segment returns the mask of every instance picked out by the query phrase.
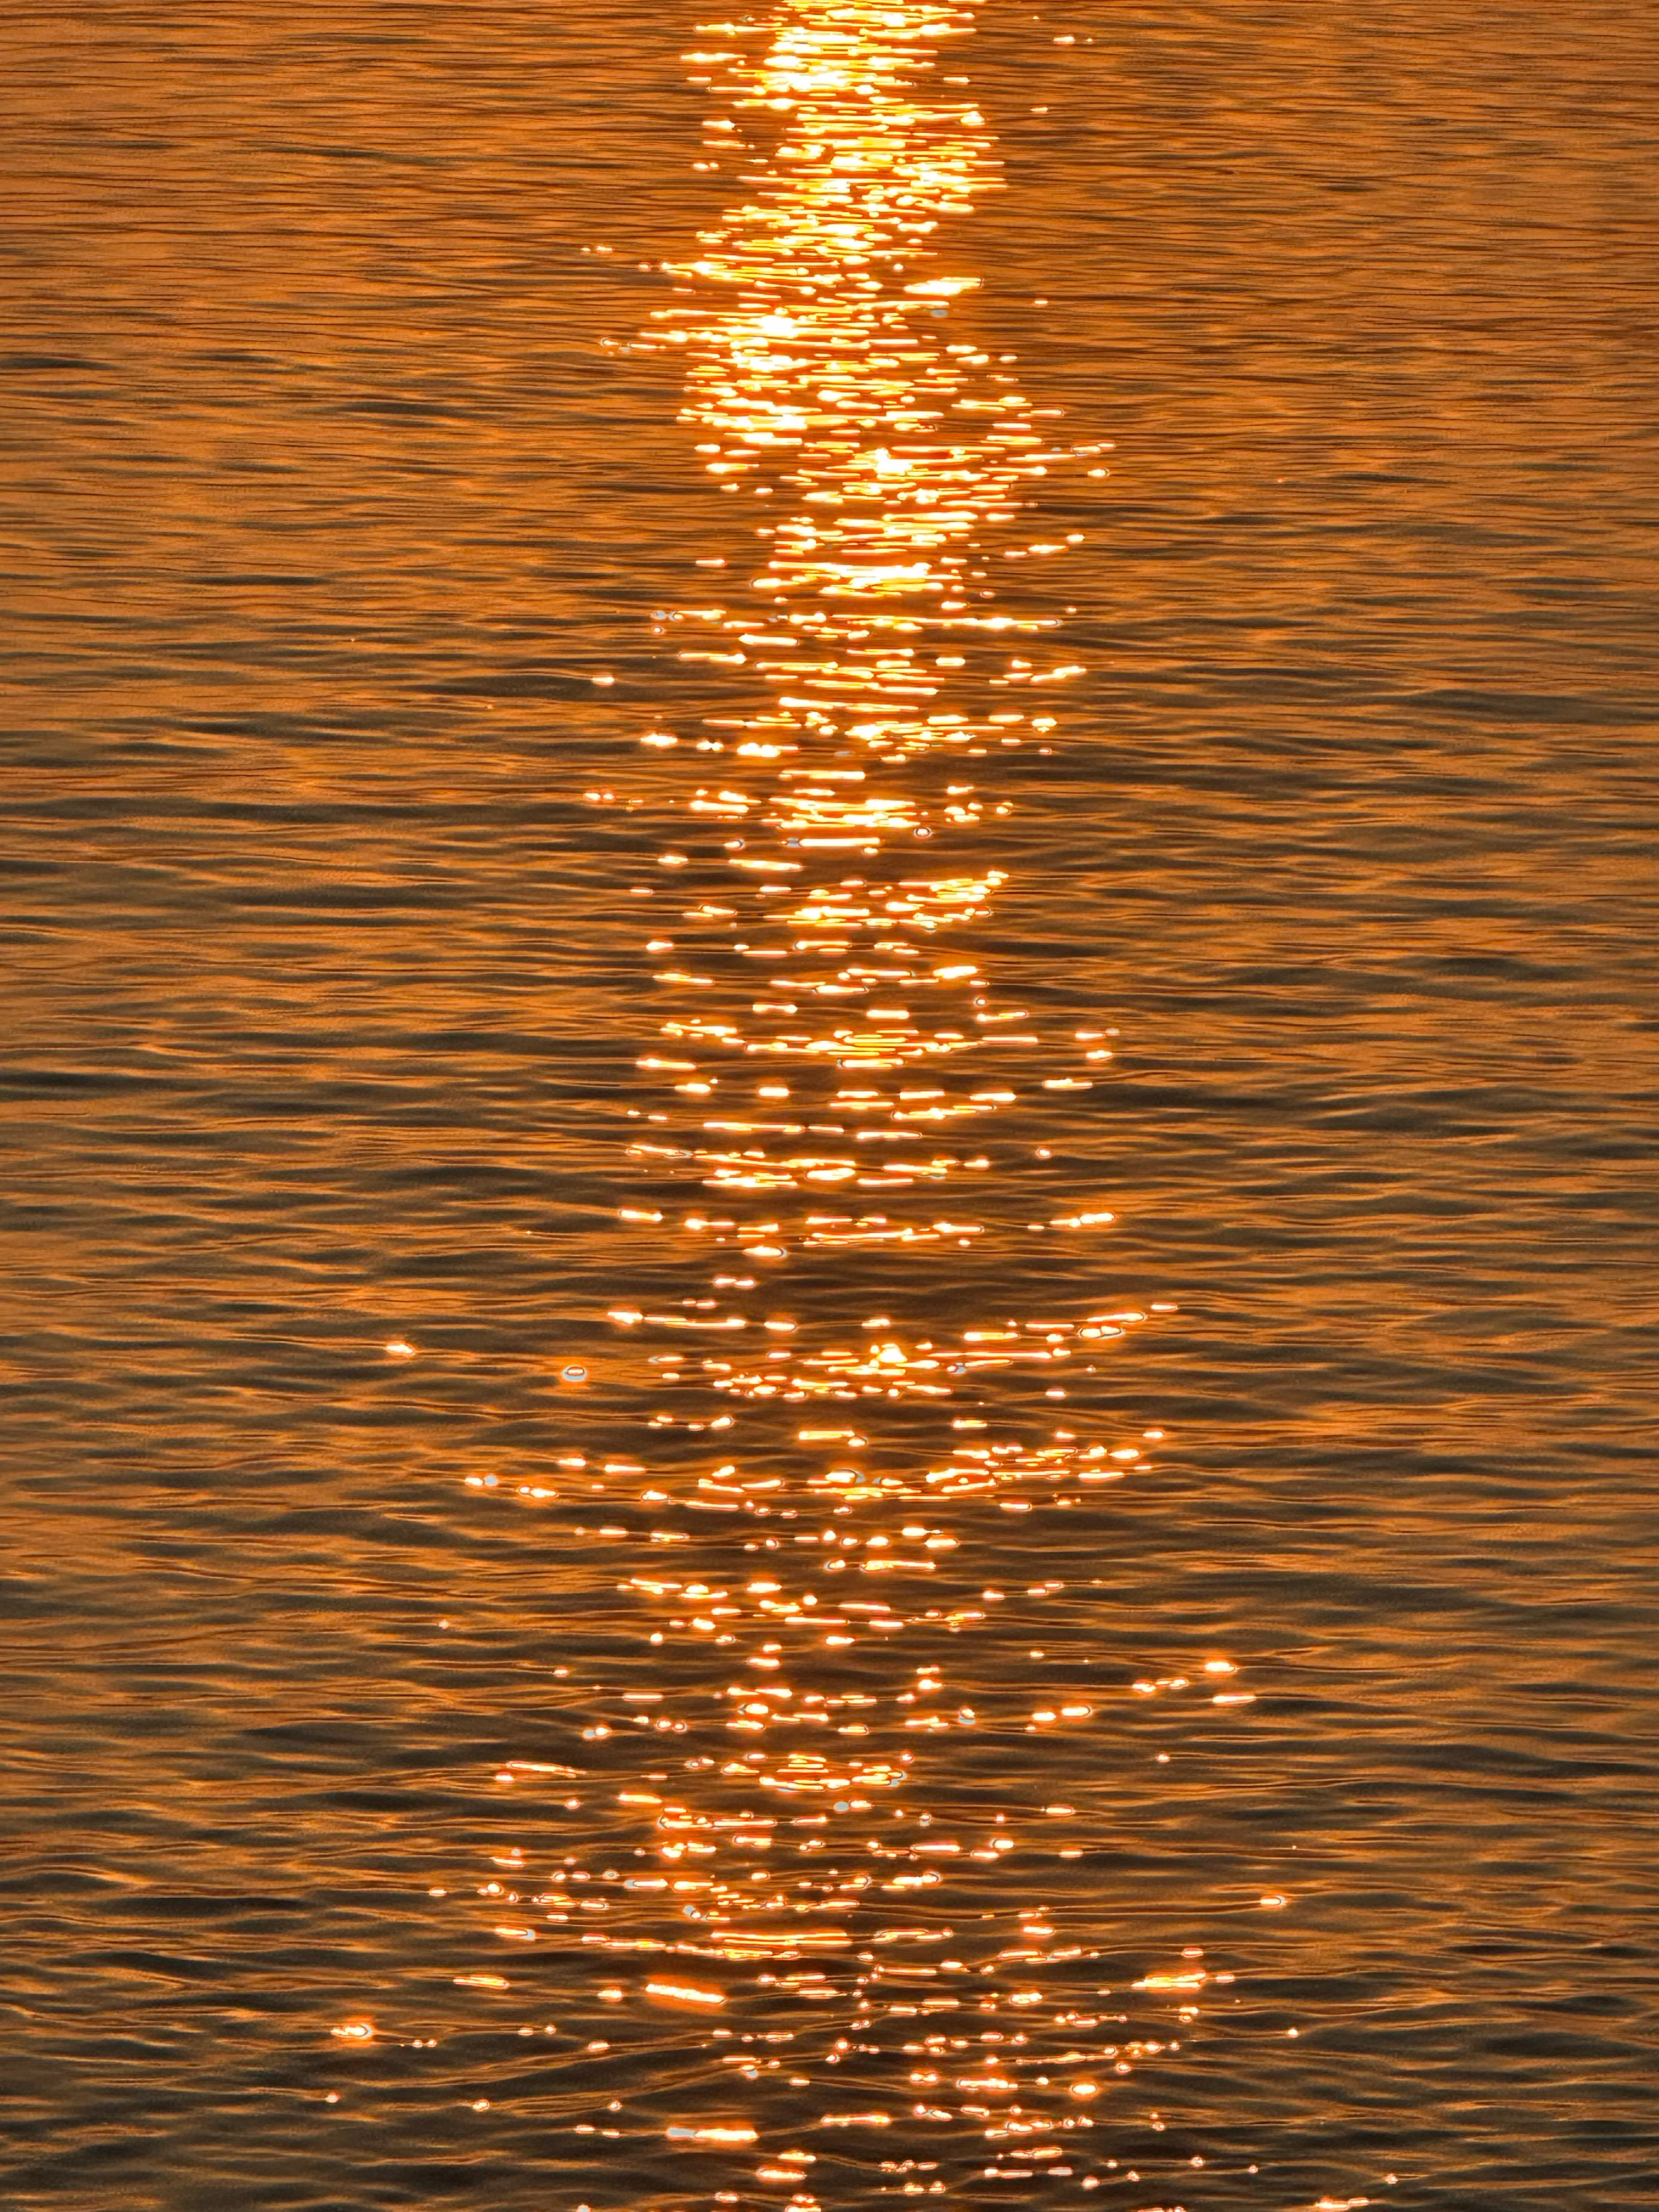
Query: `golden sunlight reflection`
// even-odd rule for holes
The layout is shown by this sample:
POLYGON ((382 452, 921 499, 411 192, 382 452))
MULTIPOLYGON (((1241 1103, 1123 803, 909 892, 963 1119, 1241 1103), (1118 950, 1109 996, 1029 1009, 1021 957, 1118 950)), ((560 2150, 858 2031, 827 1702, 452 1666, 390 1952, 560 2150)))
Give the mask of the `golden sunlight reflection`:
POLYGON ((1139 1680, 1108 1680, 1066 1614, 1101 1540, 1087 1523, 1164 1437, 1113 1415, 1108 1377, 1125 1340, 1170 1310, 1097 1288, 1113 1210, 1086 1182, 1062 1190, 1055 1151, 1113 1059, 1110 1027, 1067 1028, 997 983, 995 916, 1012 892, 994 833, 1012 808, 995 763, 1051 740, 1054 695, 1077 674, 1048 616, 1002 606, 997 564, 1066 551, 1024 525, 1035 481, 1073 459, 1012 361, 975 343, 963 218, 1001 182, 992 131, 960 79, 940 81, 974 8, 911 0, 786 0, 762 21, 706 23, 691 61, 714 96, 708 154, 747 190, 672 274, 677 290, 638 343, 684 356, 686 422, 711 475, 756 533, 751 562, 705 555, 688 603, 657 611, 656 633, 708 690, 696 724, 642 732, 653 798, 675 824, 637 895, 660 1017, 639 1048, 618 1218, 644 1286, 609 1310, 641 1397, 628 1443, 573 1401, 540 1482, 465 1478, 592 1547, 643 1644, 643 1664, 558 1670, 571 1761, 508 1760, 495 1782, 523 1802, 523 1834, 466 1903, 493 1957, 455 1978, 488 2019, 556 2040, 584 2200, 629 2195, 621 2154, 647 2140, 688 2159, 675 2184, 722 2205, 826 2206, 870 2192, 940 2197, 1001 2184, 1082 2191, 1139 2177, 1118 2154, 1126 2120, 1143 2142, 1164 2125, 1136 2076, 1180 2044, 1231 1976, 1188 1952, 1102 1966, 1098 1911, 1051 1872, 1097 1845, 1111 1735, 1143 1701, 1224 1707, 1249 1699, 1223 1656, 1139 1680), (629 2053, 678 2028, 683 2063, 672 2099, 630 2093, 629 2053), (544 2016, 615 2008, 602 2040, 544 2016))

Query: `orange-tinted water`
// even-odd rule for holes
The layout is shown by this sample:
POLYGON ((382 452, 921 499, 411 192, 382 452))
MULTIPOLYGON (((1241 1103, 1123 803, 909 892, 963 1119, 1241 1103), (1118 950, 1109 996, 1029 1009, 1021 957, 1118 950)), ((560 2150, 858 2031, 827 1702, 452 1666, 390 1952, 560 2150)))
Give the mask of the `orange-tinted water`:
POLYGON ((701 28, 689 8, 27 12, 14 21, 10 749, 9 1648, 9 2203, 23 2207, 862 2206, 880 2197, 1141 2207, 1642 2205, 1653 2185, 1650 1213, 1652 922, 1645 132, 1632 17, 1164 15, 894 0, 772 0, 701 28))

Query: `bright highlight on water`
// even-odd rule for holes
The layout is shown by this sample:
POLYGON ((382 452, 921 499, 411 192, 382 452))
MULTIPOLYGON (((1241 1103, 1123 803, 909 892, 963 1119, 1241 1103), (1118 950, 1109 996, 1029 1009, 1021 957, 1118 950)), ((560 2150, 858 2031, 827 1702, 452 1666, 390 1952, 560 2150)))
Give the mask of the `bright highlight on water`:
POLYGON ((964 219, 1001 179, 992 131, 952 65, 971 8, 797 0, 761 22, 708 23, 690 60, 715 99, 708 152, 746 188, 637 342, 684 355, 686 425, 756 553, 702 556, 697 599, 656 611, 655 635, 709 682, 700 721, 645 732, 657 800, 683 824, 634 892, 660 1016, 642 1027, 622 1230, 641 1240, 653 1289, 609 1310, 653 1404, 637 1436, 581 1431, 523 1498, 602 1512, 581 1534, 608 1543, 666 1686, 601 1697, 577 1731, 582 1767, 512 1761, 497 1778, 525 1797, 525 1844, 481 1889, 500 1945, 535 1948, 501 1972, 456 1978, 537 2014, 589 1981, 618 2027, 594 2051, 596 2117, 576 2123, 583 2202, 607 2197, 605 2152, 651 2124, 625 2102, 624 2038, 660 2039, 665 2015, 698 2016, 661 2142, 700 2161, 685 2200, 817 2211, 866 2196, 1057 2195, 1141 2182, 1119 2152, 1120 2115, 1161 2130, 1136 2092, 1142 2061, 1177 2051, 1233 1977, 1194 1948, 1106 1984, 1098 1952, 1020 1899, 1019 1857, 1079 1861, 1093 1838, 1087 1814, 1044 1785, 1044 1741, 1092 1730, 1109 1771, 1113 1707, 1142 1697, 1250 1702, 1224 1656, 1192 1675, 1086 1685, 1077 1664, 967 1700, 955 1684, 963 1637, 1034 1635, 1065 1580, 1012 1581, 1010 1529, 1036 1515, 1071 1515, 1063 1556, 1087 1554, 1086 1517, 1163 1437, 1111 1416, 1111 1363, 1161 1304, 1127 1303, 1111 1285, 1101 1242, 1114 1217, 1098 1187, 1055 1185, 1057 1115, 1089 1111, 1113 1056, 1109 1025, 1062 1028, 997 983, 998 929, 1017 890, 987 838, 1015 805, 1009 757, 1052 748, 1070 661, 1056 609, 1006 593, 1006 564, 1059 556, 1078 536, 1030 537, 1033 484, 1103 450, 1066 447, 1012 358, 957 331, 975 287, 964 219), (619 1808, 633 1841, 587 1844, 565 1776, 619 1808), (943 1562, 984 1578, 974 1599, 929 1602, 943 1562), (1048 1288, 1029 1299, 1036 1239, 1048 1288))

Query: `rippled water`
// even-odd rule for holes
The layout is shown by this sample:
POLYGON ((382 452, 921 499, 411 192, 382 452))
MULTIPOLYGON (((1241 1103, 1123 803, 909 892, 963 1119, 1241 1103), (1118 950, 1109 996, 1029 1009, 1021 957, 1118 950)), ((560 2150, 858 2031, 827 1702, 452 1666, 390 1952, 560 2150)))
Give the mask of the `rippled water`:
POLYGON ((1648 2205, 1654 2188, 1652 1125, 1650 126, 1633 15, 1107 13, 951 0, 775 0, 723 20, 623 5, 24 12, 9 150, 8 1135, 6 2204, 21 2208, 860 2206, 883 2197, 1135 2207, 1648 2205))

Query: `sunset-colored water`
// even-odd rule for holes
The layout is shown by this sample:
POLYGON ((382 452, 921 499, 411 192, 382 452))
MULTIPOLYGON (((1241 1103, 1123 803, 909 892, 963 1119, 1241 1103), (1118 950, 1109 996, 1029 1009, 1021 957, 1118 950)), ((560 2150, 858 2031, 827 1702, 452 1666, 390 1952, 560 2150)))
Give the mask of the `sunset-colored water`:
POLYGON ((866 2210, 886 2199, 1189 2212, 1650 2204, 1655 2162, 1652 1346, 1651 571, 1640 449, 1645 261, 1634 27, 1612 9, 1560 26, 1386 13, 1361 25, 953 0, 770 0, 731 13, 612 5, 28 16, 14 174, 11 714, 9 1438, 7 2207, 866 2210))

